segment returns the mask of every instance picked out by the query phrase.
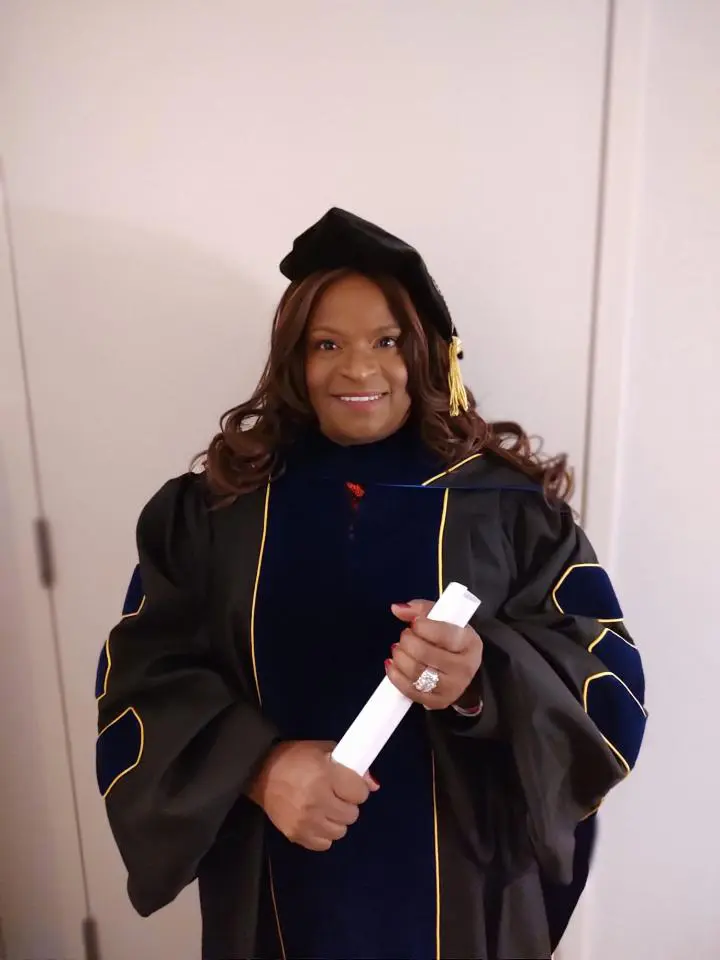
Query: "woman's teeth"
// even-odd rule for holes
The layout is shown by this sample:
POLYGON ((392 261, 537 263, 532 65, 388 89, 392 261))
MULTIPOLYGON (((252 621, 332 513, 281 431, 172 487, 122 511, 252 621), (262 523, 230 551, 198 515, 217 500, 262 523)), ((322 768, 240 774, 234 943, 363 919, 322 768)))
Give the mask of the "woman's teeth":
POLYGON ((361 396, 341 396, 340 399, 345 402, 358 403, 373 401, 381 399, 382 394, 373 394, 375 395, 361 396))

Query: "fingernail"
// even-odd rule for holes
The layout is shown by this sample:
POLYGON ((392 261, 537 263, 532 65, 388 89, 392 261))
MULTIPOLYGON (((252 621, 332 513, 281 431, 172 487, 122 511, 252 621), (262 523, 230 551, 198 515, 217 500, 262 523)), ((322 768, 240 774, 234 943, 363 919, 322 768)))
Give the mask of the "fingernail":
POLYGON ((368 774, 369 778, 376 789, 380 789, 380 784, 375 778, 372 774, 368 774))
POLYGON ((399 647, 399 643, 394 643, 393 645, 392 643, 391 650, 394 652, 399 647))
POLYGON ((392 664, 392 659, 386 659, 384 663, 384 664, 386 671, 387 671, 392 664))

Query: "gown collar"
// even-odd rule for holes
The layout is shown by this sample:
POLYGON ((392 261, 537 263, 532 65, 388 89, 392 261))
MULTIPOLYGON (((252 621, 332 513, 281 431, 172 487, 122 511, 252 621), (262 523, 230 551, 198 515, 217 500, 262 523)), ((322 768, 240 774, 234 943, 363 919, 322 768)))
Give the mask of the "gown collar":
POLYGON ((286 458, 288 472, 318 479, 349 481, 364 483, 399 485, 418 485, 444 469, 443 461, 425 445, 416 426, 408 423, 388 438, 373 443, 345 446, 335 443, 315 428, 308 430, 301 440, 294 444, 286 458))

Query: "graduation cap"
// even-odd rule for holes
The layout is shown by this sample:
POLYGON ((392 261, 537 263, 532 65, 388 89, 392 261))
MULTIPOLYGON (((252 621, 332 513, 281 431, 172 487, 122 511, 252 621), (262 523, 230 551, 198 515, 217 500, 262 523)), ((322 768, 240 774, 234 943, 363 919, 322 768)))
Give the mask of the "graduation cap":
POLYGON ((281 273, 292 282, 300 282, 317 271, 349 268, 364 274, 386 274, 398 280, 406 290, 419 314, 437 330, 449 346, 449 362, 450 414, 456 416, 462 410, 467 410, 469 405, 459 366, 462 346, 445 301, 420 255, 413 247, 374 224, 339 208, 332 208, 317 222, 295 239, 292 250, 280 263, 281 273))

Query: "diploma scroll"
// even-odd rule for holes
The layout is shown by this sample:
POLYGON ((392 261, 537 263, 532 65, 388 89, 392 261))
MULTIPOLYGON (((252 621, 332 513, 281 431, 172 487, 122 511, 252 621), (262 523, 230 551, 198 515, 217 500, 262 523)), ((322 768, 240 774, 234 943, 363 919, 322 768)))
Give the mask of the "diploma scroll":
MULTIPOLYGON (((386 676, 382 681, 335 748, 332 754, 333 759, 363 776, 369 769, 413 703, 399 691, 386 676)), ((466 627, 480 604, 480 600, 461 584, 453 582, 448 585, 428 615, 428 619, 451 624, 460 627, 466 627)))

